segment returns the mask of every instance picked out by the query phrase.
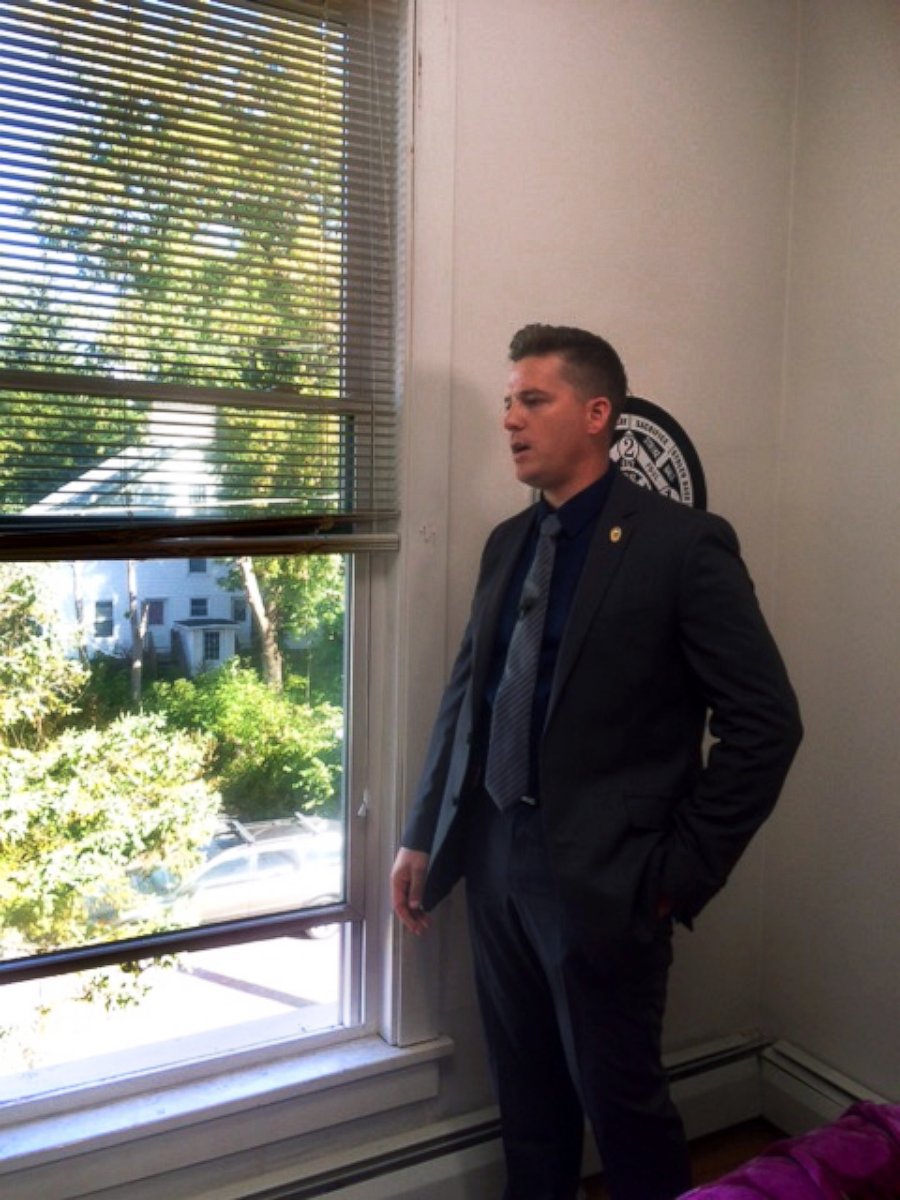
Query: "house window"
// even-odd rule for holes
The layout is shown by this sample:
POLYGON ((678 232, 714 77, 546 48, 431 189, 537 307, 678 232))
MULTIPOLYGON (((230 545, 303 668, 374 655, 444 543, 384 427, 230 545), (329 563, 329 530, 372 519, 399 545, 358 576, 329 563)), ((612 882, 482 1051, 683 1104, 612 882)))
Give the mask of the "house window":
POLYGON ((231 596, 231 612, 232 620, 242 625, 247 620, 247 604, 246 599, 242 596, 231 596))
POLYGON ((203 658, 205 662, 218 662, 221 656, 220 647, 220 633, 216 631, 210 631, 208 630, 203 632, 203 658))
MULTIPOLYGON (((110 1003, 96 986, 95 1039, 66 1037, 72 1013, 62 984, 58 1013, 35 1000, 45 1030, 28 1049, 38 1067, 45 1047, 72 1057, 107 1050, 108 1011, 140 1014, 142 988, 163 989, 160 1006, 185 1020, 232 1025, 254 1042, 329 1030, 360 1031, 377 1019, 377 988, 366 998, 363 981, 377 979, 366 935, 364 826, 349 816, 366 811, 366 572, 370 552, 395 552, 396 168, 400 7, 391 0, 317 0, 289 5, 250 0, 97 0, 85 5, 17 5, 4 14, 4 36, 16 52, 0 56, 0 155, 17 170, 0 182, 5 217, 0 232, 0 430, 0 585, 31 605, 43 663, 59 669, 40 691, 42 709, 0 731, 0 755, 13 756, 45 828, 23 821, 16 844, 4 837, 0 905, 0 982, 71 981, 72 996, 92 987, 80 975, 127 965, 110 1003), (194 573, 244 601, 260 634, 240 657, 193 676, 194 630, 174 627, 170 644, 122 621, 120 657, 99 662, 73 642, 71 612, 90 613, 74 562, 95 578, 115 568, 132 614, 146 586, 171 600, 171 614, 208 615, 209 600, 178 591, 194 573), (227 918, 207 916, 203 871, 258 842, 274 843, 284 870, 241 897, 227 918), (183 982, 249 971, 261 978, 183 1005, 174 1000, 183 982), (247 994, 276 992, 288 977, 297 990, 276 1019, 244 1008, 247 994), (322 926, 324 908, 337 931, 313 967, 308 932, 322 926), (66 755, 66 772, 50 771, 56 753, 66 755)), ((148 1026, 136 1015, 132 1036, 190 1056, 190 1027, 148 1026)), ((112 636, 112 603, 96 602, 94 634, 112 636)), ((148 624, 163 615, 162 601, 149 601, 148 624)))
POLYGON ((95 602, 94 613, 94 637, 99 638, 109 638, 113 636, 114 630, 114 613, 112 601, 103 600, 95 602))
POLYGON ((147 622, 149 626, 163 626, 165 623, 165 599, 150 599, 145 602, 146 606, 147 622))

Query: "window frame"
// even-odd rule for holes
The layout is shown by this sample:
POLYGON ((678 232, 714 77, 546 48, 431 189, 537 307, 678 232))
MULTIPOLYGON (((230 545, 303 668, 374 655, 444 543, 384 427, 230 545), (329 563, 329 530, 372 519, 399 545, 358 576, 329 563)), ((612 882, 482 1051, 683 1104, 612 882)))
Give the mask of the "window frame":
MULTIPOLYGON (((368 815, 366 772, 369 715, 372 711, 367 694, 369 641, 366 611, 369 604, 367 565, 361 564, 359 554, 346 554, 348 606, 345 615, 345 755, 343 790, 346 838, 345 860, 346 900, 311 910, 296 910, 118 940, 114 942, 72 946, 24 958, 0 961, 0 985, 104 966, 117 965, 181 951, 218 948, 298 934, 327 923, 339 923, 352 927, 348 964, 360 958, 365 917, 364 847, 360 842, 368 815)), ((366 1003, 358 993, 363 977, 357 968, 344 987, 343 1009, 350 1024, 360 1026, 366 1003)), ((90 562, 91 548, 89 541, 81 547, 81 558, 90 562)))
MULTIPOLYGON (((341 1047, 368 1039, 373 1063, 382 1057, 370 1039, 384 1032, 385 1013, 377 1000, 389 960, 379 961, 365 950, 384 915, 378 898, 383 886, 371 888, 372 872, 382 881, 383 871, 374 855, 383 830, 370 802, 371 738, 384 738, 384 727, 371 727, 372 688, 381 689, 383 678, 370 672, 372 587, 370 555, 347 556, 346 663, 344 667, 346 706, 344 725, 353 732, 344 764, 344 812, 346 819, 346 898, 343 902, 306 911, 279 912, 89 947, 73 947, 30 958, 0 963, 0 995, 2 985, 100 966, 112 966, 160 954, 229 947, 296 934, 333 921, 342 926, 340 1024, 315 1033, 300 1030, 294 1014, 260 1022, 247 1044, 229 1045, 230 1027, 207 1035, 170 1040, 131 1052, 123 1065, 121 1053, 110 1057, 113 1074, 92 1056, 56 1067, 40 1068, 27 1079, 22 1076, 0 1077, 0 1129, 4 1128, 4 1094, 11 1086, 17 1089, 17 1120, 33 1111, 38 1121, 79 1097, 78 1107, 91 1103, 99 1079, 104 1104, 115 1104, 135 1094, 155 1095, 158 1089, 178 1084, 189 1088, 248 1069, 266 1074, 274 1061, 340 1061, 341 1047), (215 1053, 215 1068, 210 1067, 209 1052, 215 1053)), ((449 1051, 449 1043, 443 1043, 438 1057, 449 1051)), ((0 1151, 0 1184, 5 1154, 0 1151)))
POLYGON ((142 602, 146 607, 148 627, 155 628, 165 627, 166 621, 167 602, 165 597, 150 597, 142 602))
MULTIPOLYGON (((405 939, 388 911, 387 877, 402 822, 403 801, 421 762, 454 631, 448 610, 450 553, 448 545, 449 472, 435 470, 451 441, 454 307, 452 277, 452 154, 455 114, 455 44, 452 0, 407 5, 406 108, 417 129, 410 184, 416 195, 405 236, 409 252, 407 305, 415 298, 417 317, 402 345, 409 390, 427 395, 428 404, 412 404, 405 415, 401 557, 376 551, 397 549, 374 536, 355 558, 369 601, 358 590, 353 619, 364 623, 371 652, 365 660, 365 694, 358 678, 354 703, 370 704, 369 743, 353 750, 370 756, 364 776, 372 790, 361 796, 366 815, 349 814, 366 825, 367 924, 379 947, 367 959, 367 995, 372 998, 374 1035, 279 1040, 239 1053, 211 1042, 194 1064, 158 1068, 137 1062, 131 1079, 57 1078, 51 1087, 15 1103, 21 1117, 0 1153, 0 1177, 12 1200, 34 1196, 33 1169, 41 1173, 40 1192, 68 1200, 90 1193, 100 1180, 124 1196, 160 1175, 177 1186, 183 1171, 190 1190, 244 1195, 306 1176, 310 1160, 320 1160, 323 1136, 333 1148, 357 1146, 370 1118, 374 1135, 409 1126, 409 1114, 436 1113, 444 1061, 455 1049, 441 1029, 437 984, 445 965, 446 905, 427 939, 405 939), (427 65, 427 104, 415 96, 423 58, 427 65), (271 1149, 275 1171, 260 1175, 260 1157, 271 1149), (118 1127, 110 1114, 127 1110, 118 1127), (188 1091, 193 1105, 177 1106, 188 1091), (262 1104, 268 1119, 257 1120, 262 1104)), ((283 533, 262 552, 288 545, 283 533)))
MULTIPOLYGON (((129 525, 127 520, 111 521, 10 519, 0 531, 0 556, 12 559, 46 561, 75 559, 185 557, 188 576, 207 572, 209 558, 236 555, 236 546, 245 546, 244 552, 267 556, 279 554, 339 553, 351 556, 351 606, 357 605, 357 558, 378 551, 396 552, 399 538, 392 528, 372 532, 349 526, 323 529, 321 515, 283 519, 276 516, 227 522, 185 519, 129 525), (120 524, 128 530, 125 541, 115 529, 120 524)), ((123 940, 107 947, 76 946, 30 959, 0 963, 0 982, 79 970, 88 965, 113 964, 147 956, 148 950, 163 953, 244 942, 288 932, 300 932, 327 919, 346 923, 356 930, 363 920, 362 887, 348 830, 348 887, 346 903, 315 910, 314 915, 275 914, 214 927, 123 940)), ((362 261, 368 261, 371 235, 358 236, 368 226, 358 220, 353 207, 370 201, 356 198, 352 189, 347 192, 347 245, 343 290, 348 293, 362 261)), ((75 394, 84 383, 80 377, 2 369, 0 383, 6 389, 46 386, 60 395, 75 394)), ((205 389, 85 378, 110 394, 150 395, 177 401, 181 392, 190 400, 201 398, 205 389)), ((346 615, 347 638, 355 665, 348 664, 346 728, 351 731, 359 710, 353 697, 354 680, 363 675, 353 639, 360 624, 349 611, 346 615)), ((341 19, 364 30, 372 14, 367 3, 350 1, 341 19)), ((357 347, 363 325, 356 322, 345 336, 344 350, 358 366, 365 352, 357 347)), ((348 813, 355 811, 349 760, 345 774, 345 804, 348 813)), ((304 4, 280 0, 273 7, 304 14, 304 4)), ((349 40, 348 79, 353 77, 353 54, 361 53, 354 39, 349 40)), ((365 1006, 361 998, 352 1003, 357 1021, 365 1006)), ((239 400, 230 392, 214 403, 239 400)), ((404 35, 402 16, 396 23, 400 38, 404 35)), ((396 333, 396 311, 390 316, 396 333)), ((377 5, 386 12, 392 5, 377 5)))
POLYGON ((94 603, 94 614, 92 626, 92 638, 97 639, 107 640, 115 636, 115 606, 113 600, 97 599, 94 603), (101 617, 101 608, 103 613, 101 617))
POLYGON ((203 653, 202 655, 204 663, 221 662, 221 636, 219 630, 203 630, 203 653), (215 653, 210 652, 214 648, 215 653))

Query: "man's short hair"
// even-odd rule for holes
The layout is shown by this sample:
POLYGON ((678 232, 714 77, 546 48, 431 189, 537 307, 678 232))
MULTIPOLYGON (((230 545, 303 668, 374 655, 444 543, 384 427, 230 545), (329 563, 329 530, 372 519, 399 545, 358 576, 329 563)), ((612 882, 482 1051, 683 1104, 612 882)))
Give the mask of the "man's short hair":
POLYGON ((509 346, 509 357, 512 362, 517 362, 526 357, 558 354, 564 361, 570 383, 585 394, 586 399, 602 395, 609 400, 612 411, 610 430, 614 430, 628 394, 628 382, 624 366, 616 350, 602 337, 578 328, 534 323, 525 326, 515 333, 509 346))

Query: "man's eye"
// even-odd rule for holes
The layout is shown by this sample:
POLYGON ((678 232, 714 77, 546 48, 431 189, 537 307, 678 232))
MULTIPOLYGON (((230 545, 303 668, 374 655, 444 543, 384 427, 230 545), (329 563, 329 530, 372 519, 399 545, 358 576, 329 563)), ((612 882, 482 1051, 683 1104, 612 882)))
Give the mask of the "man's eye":
POLYGON ((541 405, 547 402, 547 397, 542 394, 525 394, 512 397, 506 397, 503 401, 504 411, 509 412, 514 404, 518 404, 521 408, 530 409, 541 405))

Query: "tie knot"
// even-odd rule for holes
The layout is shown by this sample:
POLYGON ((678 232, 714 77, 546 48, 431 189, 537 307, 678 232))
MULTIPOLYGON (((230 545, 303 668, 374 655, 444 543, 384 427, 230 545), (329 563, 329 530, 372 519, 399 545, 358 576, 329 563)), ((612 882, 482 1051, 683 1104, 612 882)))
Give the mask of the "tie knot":
POLYGON ((553 539, 559 536, 562 529, 561 521, 555 512, 550 512, 542 521, 540 527, 540 536, 553 539))

